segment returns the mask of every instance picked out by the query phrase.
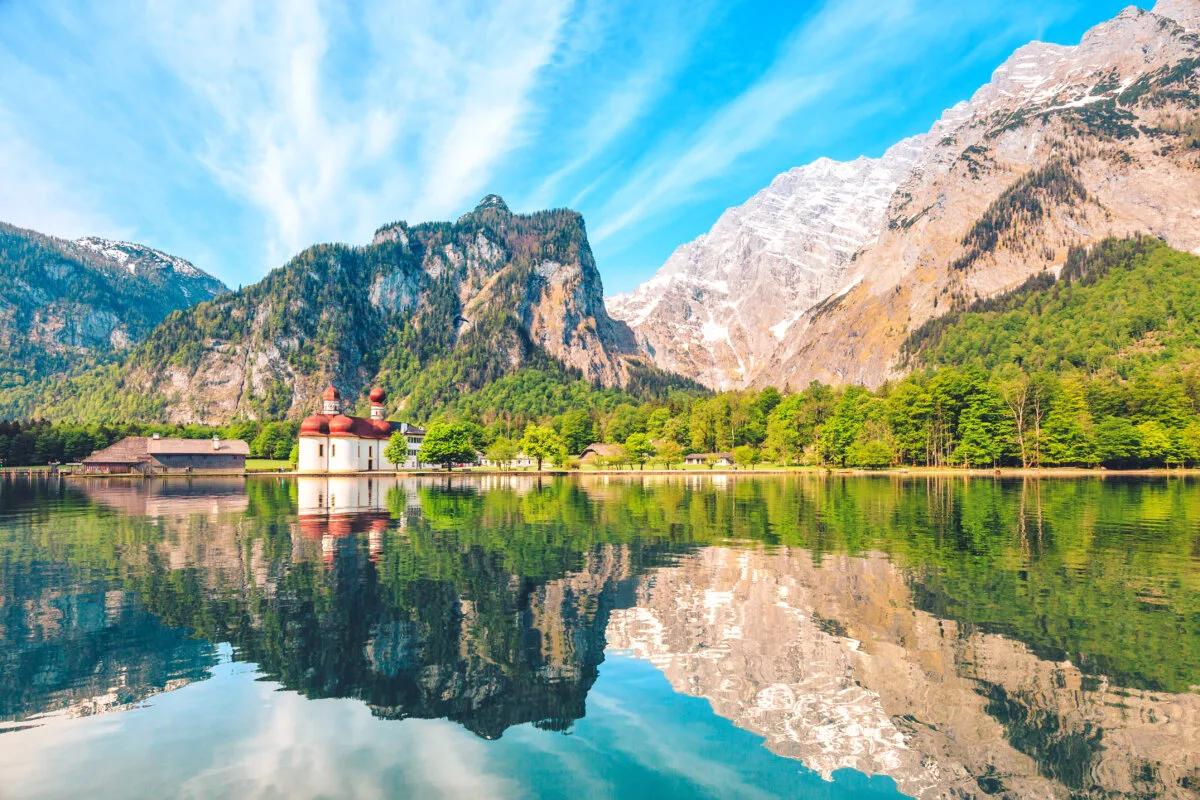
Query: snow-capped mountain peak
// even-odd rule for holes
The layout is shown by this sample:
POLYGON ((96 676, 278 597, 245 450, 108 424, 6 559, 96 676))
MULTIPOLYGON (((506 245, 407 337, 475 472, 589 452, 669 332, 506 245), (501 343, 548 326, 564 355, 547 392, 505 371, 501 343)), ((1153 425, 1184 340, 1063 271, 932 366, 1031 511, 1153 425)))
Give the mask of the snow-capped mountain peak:
POLYGON ((156 272, 165 269, 187 277, 210 277, 187 260, 144 245, 94 236, 89 236, 74 240, 74 244, 81 249, 98 254, 122 266, 134 275, 138 275, 140 270, 151 270, 156 272))

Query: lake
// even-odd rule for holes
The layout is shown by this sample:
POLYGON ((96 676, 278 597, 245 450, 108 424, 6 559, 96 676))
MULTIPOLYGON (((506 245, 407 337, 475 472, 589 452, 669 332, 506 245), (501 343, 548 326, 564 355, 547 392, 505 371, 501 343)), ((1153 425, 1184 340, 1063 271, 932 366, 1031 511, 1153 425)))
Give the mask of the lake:
POLYGON ((689 476, 171 479, 5 479, 0 482, 0 797, 609 797, 1196 797, 1200 791, 1200 483, 1185 478, 1050 480, 803 476, 689 476))

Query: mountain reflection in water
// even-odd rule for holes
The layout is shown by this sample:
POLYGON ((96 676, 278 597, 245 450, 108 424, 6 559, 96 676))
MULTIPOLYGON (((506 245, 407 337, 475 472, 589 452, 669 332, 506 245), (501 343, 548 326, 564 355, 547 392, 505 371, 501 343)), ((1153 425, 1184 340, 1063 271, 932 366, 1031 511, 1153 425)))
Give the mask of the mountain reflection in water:
MULTIPOLYGON (((309 698, 353 698, 378 718, 448 720, 489 741, 519 726, 580 734, 589 717, 608 720, 588 696, 602 687, 606 653, 618 677, 628 655, 655 665, 678 695, 702 698, 720 718, 757 737, 800 781, 788 791, 765 761, 758 791, 825 794, 851 771, 890 777, 900 791, 914 796, 1195 796, 1200 781, 1200 486, 1189 481, 993 481, 809 478, 727 479, 692 475, 642 479, 496 477, 2 481, 0 491, 0 741, 14 748, 40 725, 143 705, 160 693, 208 679, 223 659, 217 645, 229 642, 233 660, 255 664, 256 676, 309 698)), ((888 794, 888 785, 871 782, 847 792, 888 794)))

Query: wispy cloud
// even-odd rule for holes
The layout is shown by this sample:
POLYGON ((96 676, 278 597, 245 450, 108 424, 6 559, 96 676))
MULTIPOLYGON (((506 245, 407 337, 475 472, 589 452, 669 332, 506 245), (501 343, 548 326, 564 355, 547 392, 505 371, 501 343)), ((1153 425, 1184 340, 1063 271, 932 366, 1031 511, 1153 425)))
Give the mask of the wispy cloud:
MULTIPOLYGON (((593 11, 601 4, 592 4, 570 32, 574 41, 589 42, 588 50, 616 49, 615 41, 622 42, 616 75, 604 75, 605 88, 594 100, 593 107, 576 130, 567 132, 570 147, 566 160, 544 176, 522 200, 523 205, 536 208, 562 201, 562 188, 568 180, 590 165, 634 126, 676 82, 693 52, 696 41, 712 18, 715 9, 712 0, 703 0, 680 4, 666 1, 629 9, 631 15, 621 20, 605 19, 593 11)), ((566 57, 555 66, 576 81, 580 77, 569 71, 574 59, 566 57)), ((585 194, 577 190, 568 204, 577 203, 585 194)), ((585 56, 578 45, 571 54, 578 58, 585 56)))
POLYGON ((266 259, 275 264, 312 241, 350 235, 364 239, 373 227, 401 213, 434 217, 451 213, 484 189, 499 159, 521 143, 531 90, 554 52, 566 6, 551 1, 528 7, 505 1, 481 6, 453 2, 368 5, 357 18, 339 17, 313 0, 271 4, 227 1, 218 7, 196 6, 182 19, 177 9, 150 15, 148 36, 158 57, 211 113, 199 159, 227 190, 245 199, 265 217, 266 259), (364 71, 344 68, 338 45, 346 28, 362 26, 371 52, 364 71))

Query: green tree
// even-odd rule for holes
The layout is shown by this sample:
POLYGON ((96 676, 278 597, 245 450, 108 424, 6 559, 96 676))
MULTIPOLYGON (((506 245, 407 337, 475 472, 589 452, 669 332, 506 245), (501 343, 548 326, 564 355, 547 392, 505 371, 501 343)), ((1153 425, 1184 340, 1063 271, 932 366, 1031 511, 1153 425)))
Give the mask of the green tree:
POLYGON ((1169 464, 1177 460, 1170 430, 1158 420, 1148 420, 1136 426, 1139 443, 1138 455, 1144 460, 1156 464, 1169 464))
POLYGON ((664 423, 662 431, 662 438, 673 441, 681 446, 686 445, 690 440, 690 435, 687 419, 681 416, 673 416, 664 423))
POLYGON ((646 421, 637 408, 631 404, 623 403, 613 410, 606 427, 606 439, 611 442, 624 442, 632 433, 644 433, 646 429, 646 421))
POLYGON ((646 434, 634 433, 627 438, 623 445, 623 452, 628 463, 637 465, 643 470, 646 462, 655 455, 655 448, 646 434))
POLYGON ((521 449, 530 457, 535 459, 538 471, 542 470, 544 460, 551 459, 564 450, 565 446, 561 438, 554 430, 546 426, 538 425, 528 425, 521 441, 521 449))
POLYGON ((664 430, 671 417, 670 411, 666 406, 662 406, 655 409, 647 416, 646 429, 647 434, 652 440, 661 439, 664 435, 664 430))
POLYGON ((1053 464, 1091 464, 1095 462, 1095 452, 1093 440, 1093 421, 1086 404, 1082 379, 1075 376, 1069 376, 1062 379, 1042 431, 1042 447, 1046 462, 1053 464))
POLYGON ((851 466, 867 469, 884 469, 891 465, 894 457, 894 450, 889 442, 880 438, 858 439, 847 448, 846 463, 851 466))
POLYGON ((419 462, 439 464, 450 470, 454 463, 473 462, 476 457, 476 449, 472 431, 468 424, 451 422, 434 422, 427 430, 418 454, 419 462))
POLYGON ((1095 451, 1097 460, 1109 466, 1118 467, 1130 466, 1139 459, 1140 443, 1138 431, 1130 420, 1119 417, 1107 417, 1097 424, 1095 434, 1095 451))
POLYGON ((293 424, 285 421, 267 423, 250 443, 251 454, 260 458, 284 460, 288 458, 292 445, 296 440, 297 430, 293 424))
POLYGON ((563 414, 559 428, 560 434, 569 452, 573 454, 579 454, 597 439, 594 421, 591 416, 586 410, 577 408, 570 410, 563 414))
POLYGON ((404 465, 408 458, 408 446, 407 437, 399 431, 394 431, 389 438, 388 443, 385 447, 383 453, 384 457, 390 462, 398 467, 404 465))
POLYGON ((511 462, 515 459, 519 451, 518 445, 510 439, 506 437, 497 437, 488 447, 485 453, 486 458, 494 464, 506 469, 511 462))
POLYGON ((935 408, 932 394, 926 382, 927 375, 911 375, 894 386, 884 402, 883 412, 891 431, 899 458, 908 463, 919 464, 929 464, 932 460, 932 424, 935 408))
POLYGON ((656 459, 660 463, 668 470, 672 469, 672 465, 682 461, 684 454, 682 446, 672 440, 669 439, 660 443, 657 447, 656 459))
POLYGON ((734 463, 740 468, 745 469, 749 468, 758 462, 759 458, 758 451, 753 447, 749 445, 739 445, 733 449, 732 454, 734 463))
POLYGON ((957 428, 957 444, 954 451, 954 459, 967 466, 996 464, 1006 452, 1012 440, 1012 426, 1002 399, 990 387, 983 385, 968 400, 959 417, 957 428))
POLYGON ((768 416, 764 444, 764 448, 771 459, 782 464, 797 463, 803 459, 805 451, 815 440, 818 428, 825 422, 832 410, 833 396, 830 388, 815 382, 801 393, 787 396, 774 406, 768 416))
POLYGON ((870 413, 873 399, 868 390, 858 386, 851 386, 845 390, 832 415, 821 430, 819 443, 822 456, 826 461, 846 466, 849 448, 858 438, 861 433, 870 413))

